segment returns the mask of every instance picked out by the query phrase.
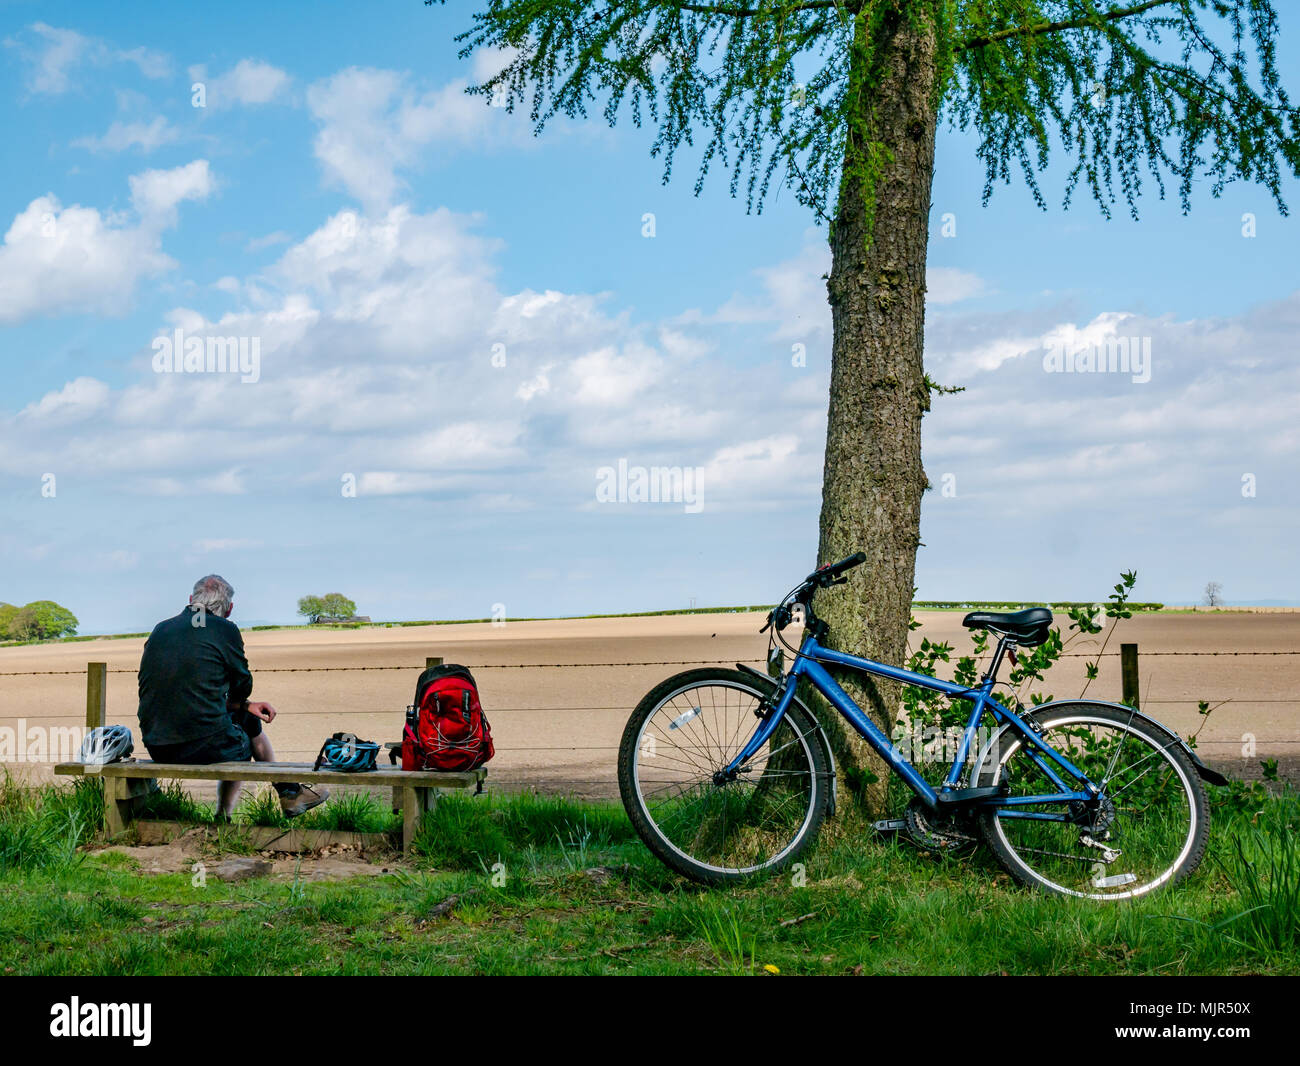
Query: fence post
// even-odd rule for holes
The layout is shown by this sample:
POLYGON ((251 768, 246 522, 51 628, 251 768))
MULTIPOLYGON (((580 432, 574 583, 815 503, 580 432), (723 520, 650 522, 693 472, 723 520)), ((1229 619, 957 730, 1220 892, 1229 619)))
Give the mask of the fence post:
POLYGON ((1138 644, 1134 643, 1123 643, 1120 648, 1122 692, 1122 701, 1135 709, 1139 708, 1138 644))
POLYGON ((87 662, 86 726, 87 731, 103 726, 106 719, 106 684, 107 664, 102 662, 87 662))
POLYGON ((441 657, 426 657, 426 669, 443 665, 445 660, 441 657))

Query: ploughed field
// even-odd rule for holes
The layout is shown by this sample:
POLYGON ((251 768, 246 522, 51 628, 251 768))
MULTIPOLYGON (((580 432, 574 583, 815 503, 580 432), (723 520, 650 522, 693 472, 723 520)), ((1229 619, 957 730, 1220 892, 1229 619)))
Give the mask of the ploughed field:
MULTIPOLYGON (((255 680, 254 698, 271 702, 280 714, 268 731, 281 759, 312 760, 324 738, 342 729, 376 741, 395 740, 426 655, 473 668, 498 748, 488 781, 495 790, 535 789, 592 798, 617 796, 615 753, 627 716, 643 694, 661 679, 704 661, 762 663, 766 648, 762 614, 737 613, 360 629, 245 632, 245 641, 255 680)), ((1300 652, 1300 612, 1141 614, 1120 623, 1106 650, 1118 653, 1120 641, 1139 644, 1142 709, 1186 735, 1201 726, 1196 701, 1223 702, 1200 733, 1198 749, 1206 761, 1237 775, 1256 776, 1260 758, 1278 758, 1285 776, 1296 781, 1300 750, 1300 655, 1185 655, 1172 652, 1300 652), (1243 746, 1253 736, 1258 755, 1243 759, 1243 746)), ((10 770, 34 781, 49 778, 57 728, 75 729, 84 723, 86 661, 105 661, 109 665, 108 722, 129 725, 137 735, 135 675, 144 638, 0 648, 0 756, 10 770)), ((953 644, 953 659, 972 647, 959 611, 919 611, 913 646, 924 636, 953 644)), ((1045 690, 1060 698, 1077 697, 1084 684, 1084 658, 1065 658, 1050 670, 1045 690)), ((1087 695, 1112 701, 1120 698, 1119 655, 1107 655, 1087 695)), ((204 797, 212 786, 194 782, 193 793, 204 797)), ((1078 640, 1067 652, 1094 650, 1078 640)))

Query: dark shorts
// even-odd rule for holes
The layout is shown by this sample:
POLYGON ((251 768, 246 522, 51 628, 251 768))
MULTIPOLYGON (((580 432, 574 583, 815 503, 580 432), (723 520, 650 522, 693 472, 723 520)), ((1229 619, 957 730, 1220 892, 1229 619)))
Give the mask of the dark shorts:
POLYGON ((248 712, 234 712, 231 716, 229 731, 206 737, 174 744, 146 745, 154 762, 203 764, 219 762, 247 761, 252 760, 251 739, 261 734, 262 721, 248 712))

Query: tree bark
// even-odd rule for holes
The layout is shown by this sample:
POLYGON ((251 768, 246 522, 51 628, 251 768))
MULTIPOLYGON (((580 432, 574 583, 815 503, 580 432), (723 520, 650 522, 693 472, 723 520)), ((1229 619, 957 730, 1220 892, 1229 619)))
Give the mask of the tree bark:
MULTIPOLYGON (((818 602, 818 615, 830 624, 830 643, 840 650, 896 664, 904 660, 912 601, 922 493, 927 484, 921 461, 921 421, 930 404, 923 363, 925 271, 937 114, 936 27, 921 16, 886 15, 871 42, 866 18, 858 18, 850 78, 850 99, 855 101, 831 240, 832 264, 828 285, 833 323, 831 380, 818 557, 823 564, 862 550, 868 561, 849 573, 850 585, 822 595, 818 602), (864 184, 862 167, 871 164, 875 181, 864 184)), ((848 788, 873 815, 883 810, 888 769, 870 748, 835 716, 828 724, 848 788)), ((841 673, 837 679, 889 734, 898 715, 898 685, 841 673)))

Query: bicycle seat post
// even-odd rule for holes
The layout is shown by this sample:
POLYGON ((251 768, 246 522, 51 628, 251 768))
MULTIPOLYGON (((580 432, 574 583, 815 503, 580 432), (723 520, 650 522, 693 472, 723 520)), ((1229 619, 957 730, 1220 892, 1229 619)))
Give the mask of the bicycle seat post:
POLYGON ((1003 634, 1000 638, 992 660, 988 669, 983 678, 984 683, 988 683, 996 680, 996 675, 1005 654, 1009 653, 1014 654, 1018 643, 1010 636, 1003 634))

